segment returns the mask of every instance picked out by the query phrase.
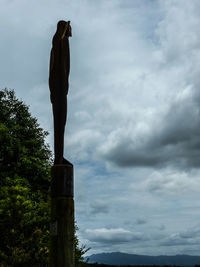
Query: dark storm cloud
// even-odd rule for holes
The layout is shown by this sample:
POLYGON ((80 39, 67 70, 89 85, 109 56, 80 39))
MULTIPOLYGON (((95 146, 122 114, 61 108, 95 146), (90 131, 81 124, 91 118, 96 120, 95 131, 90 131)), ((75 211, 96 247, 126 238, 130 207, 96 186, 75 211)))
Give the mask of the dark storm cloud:
POLYGON ((148 221, 144 218, 139 218, 136 220, 136 224, 141 225, 148 223, 146 222, 148 221))
POLYGON ((116 145, 105 153, 105 158, 116 164, 123 167, 128 166, 135 166, 133 167, 141 166, 162 167, 170 165, 177 167, 191 167, 200 168, 200 113, 198 95, 189 88, 187 94, 176 98, 170 106, 167 113, 163 118, 161 124, 152 124, 150 134, 142 136, 143 142, 138 143, 133 141, 130 135, 125 138, 120 139, 116 145))

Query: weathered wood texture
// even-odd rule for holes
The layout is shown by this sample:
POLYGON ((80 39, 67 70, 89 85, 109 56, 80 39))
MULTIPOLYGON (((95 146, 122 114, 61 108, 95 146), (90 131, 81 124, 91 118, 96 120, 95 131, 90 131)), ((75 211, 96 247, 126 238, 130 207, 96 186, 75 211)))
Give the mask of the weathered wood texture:
POLYGON ((52 167, 52 173, 51 194, 52 194, 51 199, 51 233, 50 256, 50 267, 74 267, 74 210, 73 187, 73 166, 63 165, 56 165, 52 167), (62 183, 65 188, 63 191, 62 183), (72 187, 69 190, 68 186, 72 187))

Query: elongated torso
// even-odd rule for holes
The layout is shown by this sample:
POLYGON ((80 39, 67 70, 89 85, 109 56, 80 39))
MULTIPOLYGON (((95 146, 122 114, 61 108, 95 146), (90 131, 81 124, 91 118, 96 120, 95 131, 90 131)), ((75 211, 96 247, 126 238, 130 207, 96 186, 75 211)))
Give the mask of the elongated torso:
POLYGON ((62 100, 62 98, 66 96, 68 92, 68 83, 70 68, 70 56, 69 45, 69 41, 67 37, 62 38, 64 39, 59 38, 55 33, 53 40, 53 46, 51 52, 50 63, 49 84, 50 91, 51 95, 51 101, 54 102, 57 100, 62 100))

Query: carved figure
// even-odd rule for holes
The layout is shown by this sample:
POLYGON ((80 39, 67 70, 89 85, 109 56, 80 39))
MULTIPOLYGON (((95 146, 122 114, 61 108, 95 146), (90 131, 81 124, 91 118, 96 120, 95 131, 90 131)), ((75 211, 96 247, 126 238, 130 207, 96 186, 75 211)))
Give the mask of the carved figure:
POLYGON ((69 42, 68 38, 73 35, 71 35, 71 30, 70 21, 59 21, 57 25, 57 30, 52 40, 52 46, 50 58, 49 79, 50 97, 52 105, 53 110, 54 130, 54 153, 55 157, 54 161, 54 165, 58 164, 62 164, 73 165, 63 157, 64 147, 64 134, 67 116, 67 97, 69 85, 68 86, 68 81, 70 69, 70 57, 69 42))

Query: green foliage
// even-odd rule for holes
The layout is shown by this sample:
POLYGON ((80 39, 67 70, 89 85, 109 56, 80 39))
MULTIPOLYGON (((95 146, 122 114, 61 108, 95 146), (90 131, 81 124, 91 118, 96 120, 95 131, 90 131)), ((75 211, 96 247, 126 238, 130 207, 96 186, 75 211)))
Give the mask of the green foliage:
MULTIPOLYGON (((39 266, 47 266, 49 250, 49 207, 48 192, 50 184, 50 168, 52 164, 51 152, 49 148, 45 143, 45 138, 47 134, 39 125, 36 119, 32 117, 26 105, 21 101, 17 99, 13 90, 0 90, 0 231, 1 235, 0 250, 0 266, 39 266)), ((80 266, 83 259, 83 255, 87 250, 83 247, 79 248, 78 240, 75 236, 76 249, 75 252, 76 262, 76 266, 80 266)))
POLYGON ((7 185, 2 186, 0 189, 1 200, 0 201, 0 225, 1 239, 0 252, 1 262, 5 264, 5 266, 26 266, 31 263, 31 266, 41 266, 40 263, 44 264, 47 262, 48 250, 48 240, 49 236, 48 223, 49 219, 48 214, 48 203, 42 199, 39 203, 36 195, 31 192, 30 186, 25 179, 15 176, 14 179, 8 177, 4 180, 7 185))
POLYGON ((0 91, 0 230, 1 234, 0 251, 0 263, 4 266, 45 266, 48 260, 49 226, 49 218, 48 195, 50 177, 51 153, 44 140, 47 133, 40 128, 36 119, 32 117, 26 105, 15 97, 14 91, 5 90, 0 91))
POLYGON ((36 119, 32 117, 28 110, 28 108, 23 102, 16 99, 14 91, 4 90, 0 91, 0 171, 1 169, 0 178, 1 186, 5 184, 5 176, 14 177, 14 175, 26 178, 31 186, 32 191, 40 190, 44 193, 47 192, 49 185, 49 169, 51 161, 51 153, 48 146, 46 145, 44 140, 47 133, 41 128, 39 126, 36 119))
MULTIPOLYGON (((76 247, 75 254, 75 266, 78 267, 86 267, 88 266, 87 261, 85 263, 84 259, 84 255, 88 250, 89 252, 90 248, 86 248, 86 246, 84 245, 80 246, 79 241, 76 235, 75 236, 75 249, 76 247)), ((76 230, 77 232, 78 228, 76 225, 76 230)))

